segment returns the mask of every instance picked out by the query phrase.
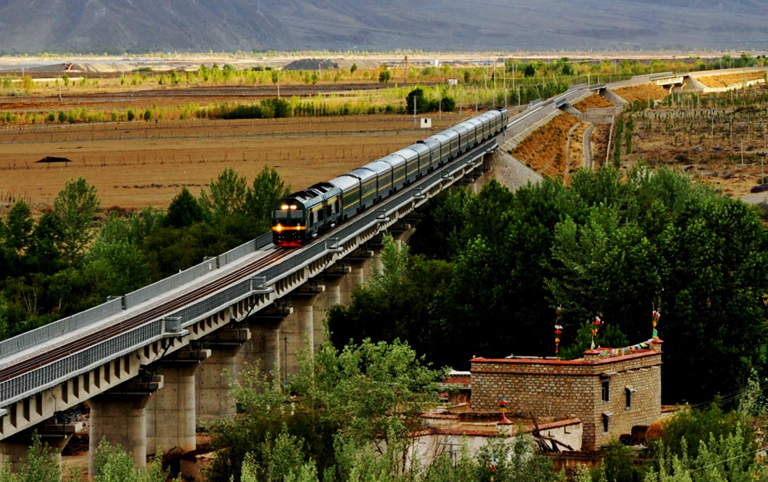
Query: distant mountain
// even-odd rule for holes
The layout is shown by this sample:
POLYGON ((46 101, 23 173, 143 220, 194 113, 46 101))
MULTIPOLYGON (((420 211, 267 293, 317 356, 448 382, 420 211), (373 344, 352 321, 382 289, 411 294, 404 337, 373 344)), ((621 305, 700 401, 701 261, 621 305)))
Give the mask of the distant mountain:
POLYGON ((676 48, 768 48, 768 6, 765 0, 378 0, 0 0, 0 52, 48 52, 204 51, 330 49, 388 50, 398 48, 439 50, 592 48, 601 49, 676 48))

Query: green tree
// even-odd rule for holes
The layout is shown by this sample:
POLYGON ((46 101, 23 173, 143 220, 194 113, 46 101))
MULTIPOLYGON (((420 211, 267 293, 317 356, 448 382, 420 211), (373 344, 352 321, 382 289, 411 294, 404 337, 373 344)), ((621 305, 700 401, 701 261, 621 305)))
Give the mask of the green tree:
POLYGON ((69 263, 75 263, 81 258, 86 248, 94 236, 93 227, 94 219, 100 208, 100 204, 95 187, 88 184, 83 177, 73 181, 67 181, 64 188, 54 200, 54 212, 61 227, 60 236, 57 240, 59 250, 69 263))
POLYGON ((380 72, 379 77, 378 79, 379 83, 384 83, 384 84, 388 83, 391 79, 392 75, 390 71, 388 70, 384 70, 380 72))
POLYGON ((353 74, 358 70, 358 67, 356 63, 353 63, 351 67, 350 68, 350 73, 353 74))
POLYGON ((193 224, 199 222, 203 219, 203 211, 197 200, 189 191, 185 186, 180 193, 176 195, 169 206, 168 213, 165 219, 165 225, 176 228, 182 228, 193 224))
POLYGON ((245 203, 244 209, 249 218, 258 225, 257 232, 265 232, 269 230, 271 225, 272 213, 276 204, 287 197, 290 192, 290 187, 286 185, 279 175, 275 168, 269 168, 266 164, 262 170, 254 179, 252 185, 246 192, 245 203))
POLYGON ((25 93, 30 94, 34 87, 34 81, 31 76, 24 76, 21 80, 21 86, 25 93))
POLYGON ((52 211, 48 211, 43 213, 35 226, 30 242, 26 258, 31 270, 41 273, 48 274, 52 274, 61 269, 65 262, 59 249, 63 237, 62 224, 59 217, 52 211))
POLYGON ((411 115, 414 111, 414 106, 415 104, 417 113, 423 113, 428 111, 429 107, 429 100, 425 96, 423 89, 417 88, 408 93, 406 97, 406 101, 407 111, 411 115))
POLYGON ((32 444, 28 451, 26 459, 20 465, 16 474, 11 474, 8 467, 4 466, 0 475, 0 481, 7 482, 61 482, 61 469, 59 461, 58 453, 46 443, 42 443, 38 434, 35 432, 32 439, 32 444))
POLYGON ((94 463, 95 471, 94 482, 165 482, 169 480, 176 482, 181 482, 181 477, 174 479, 170 479, 170 469, 162 470, 162 453, 155 456, 146 467, 138 468, 128 454, 118 445, 114 446, 108 443, 106 439, 102 439, 94 455, 94 463))
POLYGON ((19 252, 24 251, 29 245, 30 239, 34 226, 34 222, 32 218, 32 212, 28 204, 22 200, 18 200, 9 211, 6 222, 6 243, 8 247, 19 252))
MULTIPOLYGON (((359 344, 351 344, 340 352, 327 342, 311 357, 303 357, 298 374, 288 379, 288 385, 284 391, 278 382, 272 383, 255 369, 247 369, 233 385, 232 392, 244 416, 220 420, 211 427, 216 447, 221 447, 208 475, 211 481, 227 481, 232 477, 240 480, 242 467, 246 466, 245 477, 257 476, 257 480, 278 480, 293 468, 298 470, 292 477, 314 478, 312 469, 304 464, 313 460, 319 472, 334 470, 337 449, 342 445, 378 447, 378 454, 388 453, 386 447, 401 447, 412 431, 421 426, 421 413, 434 403, 432 394, 443 374, 425 367, 412 349, 403 343, 373 343, 367 340, 359 344)), ((388 452, 401 461, 403 453, 388 452)))
POLYGON ((214 220, 219 220, 230 215, 243 213, 245 207, 247 188, 247 184, 246 179, 238 174, 233 169, 228 168, 221 173, 216 180, 212 180, 207 191, 204 189, 201 191, 199 203, 204 212, 214 220))

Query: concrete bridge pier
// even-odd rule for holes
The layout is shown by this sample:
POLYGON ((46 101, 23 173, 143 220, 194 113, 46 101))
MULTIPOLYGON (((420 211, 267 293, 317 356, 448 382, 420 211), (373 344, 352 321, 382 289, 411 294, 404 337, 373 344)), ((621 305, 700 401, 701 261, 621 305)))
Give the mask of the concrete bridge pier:
POLYGON ((372 252, 372 257, 370 265, 370 271, 371 277, 374 271, 383 272, 383 263, 381 258, 383 251, 383 243, 382 241, 383 235, 379 234, 370 241, 368 245, 372 252))
POLYGON ((57 423, 55 419, 51 419, 47 423, 0 441, 0 470, 8 469, 10 473, 17 473, 22 463, 27 463, 28 454, 33 442, 34 433, 37 432, 41 442, 48 445, 58 456, 59 462, 61 462, 61 452, 74 434, 80 432, 83 428, 83 422, 57 423))
POLYGON ((404 222, 398 222, 389 229, 390 233, 397 244, 401 249, 405 243, 406 244, 415 231, 415 228, 412 224, 404 222))
POLYGON ((313 306, 313 329, 314 333, 313 337, 314 345, 313 349, 316 350, 325 342, 325 334, 324 325, 330 310, 336 305, 341 304, 342 298, 341 290, 344 279, 347 274, 351 272, 351 265, 341 262, 334 265, 323 273, 321 277, 322 283, 325 287, 325 291, 317 297, 313 306))
POLYGON ((210 356, 212 351, 192 348, 185 348, 159 363, 165 385, 147 402, 146 410, 147 454, 154 454, 160 452, 167 453, 174 449, 185 453, 196 449, 196 375, 201 363, 210 356))
POLYGON ((89 468, 90 476, 95 476, 94 456, 101 440, 105 438, 111 445, 120 445, 128 454, 139 468, 146 465, 147 450, 146 417, 145 408, 152 395, 163 387, 163 375, 155 376, 145 372, 143 374, 105 393, 92 398, 89 403, 91 408, 90 417, 89 468))
POLYGON ((238 371, 251 366, 257 367, 260 372, 267 374, 272 379, 276 376, 278 380, 282 379, 283 363, 281 354, 283 347, 283 342, 281 338, 280 327, 284 319, 293 313, 294 309, 287 301, 279 300, 270 306, 247 318, 245 322, 251 334, 251 339, 245 342, 238 354, 238 371))
POLYGON ((235 414, 235 402, 231 395, 229 387, 230 380, 236 379, 238 372, 238 354, 245 343, 251 341, 250 329, 233 327, 220 329, 204 339, 205 346, 210 349, 211 356, 200 364, 195 378, 196 416, 198 421, 204 424, 219 418, 225 418, 235 414))
POLYGON ((341 289, 341 304, 348 305, 352 302, 352 294, 356 286, 364 283, 366 276, 370 274, 370 262, 373 256, 373 251, 369 248, 362 246, 355 250, 344 259, 349 263, 350 269, 349 275, 345 276, 342 282, 341 289))
POLYGON ((287 375, 298 373, 299 352, 309 349, 307 356, 311 356, 314 352, 315 342, 314 306, 317 302, 318 297, 325 292, 326 287, 315 280, 304 284, 291 293, 291 303, 294 309, 293 315, 286 318, 280 327, 283 340, 287 367, 287 375))

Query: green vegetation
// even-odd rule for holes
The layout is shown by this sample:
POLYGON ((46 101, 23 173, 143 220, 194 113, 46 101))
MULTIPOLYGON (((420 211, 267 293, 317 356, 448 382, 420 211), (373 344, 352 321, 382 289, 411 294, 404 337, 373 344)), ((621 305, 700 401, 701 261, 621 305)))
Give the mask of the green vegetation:
POLYGON ((126 217, 113 210, 102 214, 96 190, 82 179, 69 181, 54 201, 54 210, 45 212, 35 223, 30 207, 22 200, 15 202, 4 221, 0 221, 0 340, 103 303, 110 295, 121 295, 178 272, 202 261, 205 256, 214 256, 254 238, 270 229, 272 207, 289 192, 275 170, 265 167, 249 186, 244 178, 230 169, 226 170, 195 198, 185 187, 174 199, 167 214, 149 208, 126 217))
POLYGON ((550 461, 536 453, 533 441, 526 437, 515 437, 513 445, 494 438, 472 458, 465 449, 453 459, 446 451, 432 462, 409 459, 409 451, 419 441, 411 435, 422 428, 420 413, 435 405, 434 391, 445 373, 427 368, 410 347, 397 341, 391 344, 365 341, 336 350, 330 343, 325 343, 313 357, 301 360, 299 374, 288 378, 288 385, 284 388, 253 369, 248 370, 234 386, 234 396, 240 411, 236 417, 220 420, 211 427, 215 447, 220 449, 207 475, 210 482, 298 481, 442 482, 447 481, 487 481, 494 473, 489 468, 496 458, 496 481, 535 482, 564 482, 564 474, 554 472, 550 461))
POLYGON ((512 193, 493 181, 476 196, 458 189, 440 196, 426 207, 425 216, 410 243, 413 253, 399 255, 397 267, 385 265, 384 278, 356 289, 351 306, 333 308, 329 318, 334 344, 342 346, 351 339, 395 340, 406 339, 434 364, 465 368, 471 356, 504 357, 511 353, 525 355, 555 355, 552 328, 556 307, 562 306, 564 331, 561 337, 565 355, 576 356, 589 346, 590 337, 578 336, 585 322, 602 312, 606 324, 597 343, 636 343, 651 338, 651 305, 660 298, 662 303, 660 334, 665 341, 664 397, 671 402, 711 400, 716 393, 731 393, 755 369, 764 376, 766 343, 765 310, 760 298, 768 289, 768 239, 757 212, 740 201, 725 198, 668 169, 654 173, 640 165, 623 180, 614 169, 575 173, 571 189, 550 178, 512 193))

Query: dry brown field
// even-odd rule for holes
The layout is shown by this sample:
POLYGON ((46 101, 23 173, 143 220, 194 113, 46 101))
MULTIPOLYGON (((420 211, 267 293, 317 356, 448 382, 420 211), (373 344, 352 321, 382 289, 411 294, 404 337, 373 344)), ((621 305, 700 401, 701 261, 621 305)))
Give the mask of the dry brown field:
POLYGON ((751 72, 722 75, 715 75, 700 77, 696 77, 697 80, 705 85, 705 86, 714 88, 721 87, 727 87, 742 83, 765 78, 766 72, 764 71, 751 71, 751 72))
POLYGON ((636 100, 643 100, 652 99, 657 100, 662 99, 668 95, 668 92, 662 87, 655 84, 647 83, 649 84, 645 84, 634 86, 621 88, 613 91, 618 95, 630 103, 636 100))
POLYGON ((599 94, 596 93, 575 104, 574 107, 580 111, 585 113, 588 109, 603 108, 607 108, 614 107, 612 103, 608 100, 599 94))
MULTIPOLYGON (((768 130, 765 126, 768 113, 763 103, 749 106, 729 107, 709 107, 697 109, 691 105, 671 107, 658 107, 654 110, 634 114, 633 152, 629 155, 622 154, 622 169, 629 169, 638 162, 647 163, 653 167, 667 166, 682 170, 699 182, 710 185, 727 196, 740 197, 748 195, 751 189, 760 183, 763 172, 763 165, 768 158, 768 130)), ((751 87, 752 92, 746 95, 765 95, 768 91, 768 86, 751 87)))
POLYGON ((584 122, 582 123, 578 123, 572 131, 568 143, 568 164, 564 173, 564 181, 567 186, 571 185, 572 179, 571 174, 576 171, 584 167, 584 137, 586 129, 592 124, 584 122))
POLYGON ((566 162, 567 157, 566 146, 570 129, 578 123, 578 119, 566 113, 562 113, 546 124, 540 127, 526 138, 510 153, 538 173, 554 177, 563 173, 567 167, 566 162))
POLYGON ((166 207, 184 185, 195 193, 226 168, 231 167, 251 180, 265 165, 274 166, 292 188, 299 189, 352 169, 423 138, 460 120, 459 114, 442 114, 442 121, 433 115, 433 130, 427 131, 415 128, 412 117, 392 115, 223 121, 199 120, 68 125, 26 126, 0 129, 0 201, 11 197, 27 199, 38 211, 50 205, 67 180, 82 177, 97 187, 103 207, 117 206, 131 210, 147 206, 166 207), (70 163, 37 163, 47 156, 68 158, 70 163))

